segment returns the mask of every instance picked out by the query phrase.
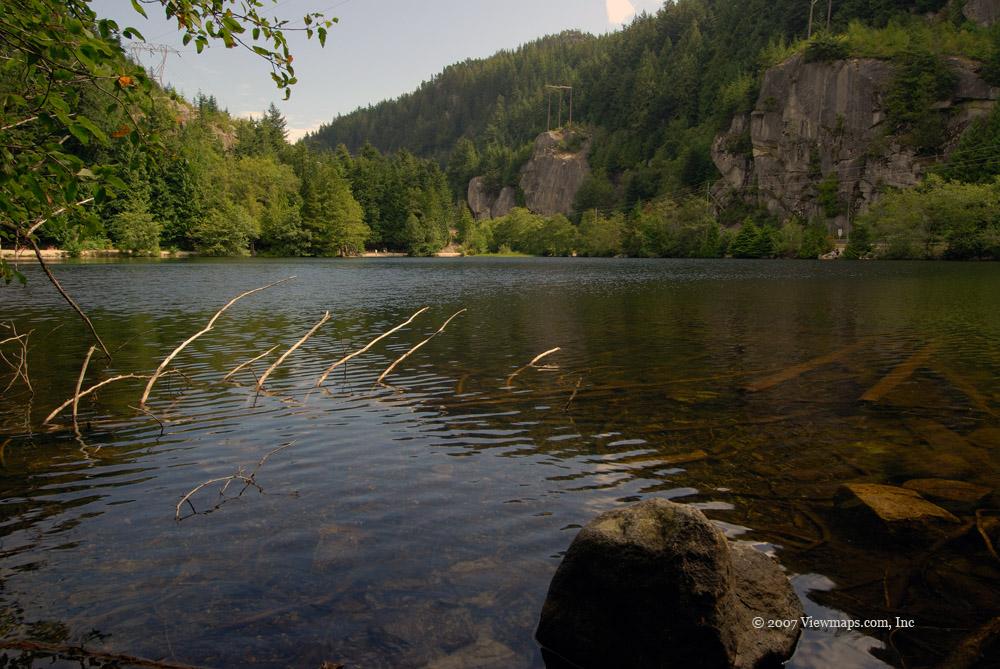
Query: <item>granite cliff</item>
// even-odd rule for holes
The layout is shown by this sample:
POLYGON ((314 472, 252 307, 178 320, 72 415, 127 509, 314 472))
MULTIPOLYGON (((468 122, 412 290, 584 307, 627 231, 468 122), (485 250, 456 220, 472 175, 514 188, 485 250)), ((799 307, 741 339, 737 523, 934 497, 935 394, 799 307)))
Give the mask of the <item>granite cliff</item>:
MULTIPOLYGON (((543 215, 568 214, 572 211, 574 200, 579 189, 590 172, 587 157, 591 142, 577 131, 564 130, 542 132, 535 140, 532 156, 520 171, 519 188, 523 195, 525 207, 534 213, 543 215)), ((467 202, 476 219, 498 218, 507 214, 517 205, 517 189, 508 185, 496 193, 490 193, 484 177, 474 177, 469 184, 467 202)))
POLYGON ((846 228, 852 215, 869 207, 884 187, 909 187, 918 183, 929 166, 949 152, 965 128, 978 117, 988 114, 1000 94, 1000 89, 989 86, 979 75, 979 62, 949 57, 948 65, 958 80, 950 99, 940 101, 935 108, 947 118, 940 154, 923 156, 887 131, 884 98, 895 74, 892 62, 863 58, 809 63, 799 54, 765 73, 756 105, 749 114, 735 116, 728 131, 715 138, 711 157, 724 178, 713 189, 718 202, 733 198, 752 199, 777 215, 808 218, 834 207, 833 226, 846 228), (822 183, 826 190, 825 202, 819 195, 822 183))

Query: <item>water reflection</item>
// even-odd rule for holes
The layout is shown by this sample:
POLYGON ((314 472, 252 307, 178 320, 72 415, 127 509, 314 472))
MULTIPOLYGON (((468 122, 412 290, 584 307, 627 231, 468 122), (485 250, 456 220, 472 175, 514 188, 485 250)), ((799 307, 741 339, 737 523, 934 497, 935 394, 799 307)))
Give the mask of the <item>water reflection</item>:
MULTIPOLYGON (((318 666, 327 659, 355 666, 543 666, 532 635, 548 581, 577 528, 596 513, 655 494, 699 505, 731 535, 771 550, 792 573, 809 612, 870 618, 899 613, 918 620, 918 629, 871 637, 808 633, 793 662, 796 667, 934 664, 971 630, 998 613, 997 567, 974 532, 939 547, 890 542, 878 528, 860 527, 834 501, 843 481, 899 482, 918 477, 960 478, 996 490, 1000 422, 1000 275, 983 265, 642 261, 126 262, 61 266, 60 277, 99 322, 116 356, 112 367, 95 366, 89 380, 150 369, 236 293, 295 273, 299 280, 246 299, 176 360, 183 374, 159 382, 146 415, 135 410, 144 381, 125 381, 81 402, 82 445, 67 425, 40 431, 40 419, 71 394, 87 344, 82 331, 34 275, 27 290, 3 292, 3 316, 45 335, 32 337, 33 399, 17 393, 0 399, 0 563, 7 602, 18 602, 29 619, 59 619, 74 643, 96 628, 112 635, 96 646, 205 665, 318 666), (255 477, 265 494, 250 491, 211 514, 174 522, 175 504, 193 486, 255 464, 267 451, 292 440, 295 445, 266 462, 255 477), (328 308, 335 318, 279 367, 259 397, 252 388, 266 360, 221 383, 231 368, 275 346, 284 351, 328 308), (327 365, 426 306, 427 315, 333 373, 321 393, 309 391, 327 365), (388 365, 463 306, 469 310, 404 364, 384 389, 373 384, 388 365), (933 341, 936 352, 877 401, 861 402, 862 396, 933 341), (559 351, 506 383, 511 373, 556 345, 559 351), (897 594, 887 607, 885 582, 897 594)), ((196 504, 212 507, 214 491, 207 488, 196 504)))

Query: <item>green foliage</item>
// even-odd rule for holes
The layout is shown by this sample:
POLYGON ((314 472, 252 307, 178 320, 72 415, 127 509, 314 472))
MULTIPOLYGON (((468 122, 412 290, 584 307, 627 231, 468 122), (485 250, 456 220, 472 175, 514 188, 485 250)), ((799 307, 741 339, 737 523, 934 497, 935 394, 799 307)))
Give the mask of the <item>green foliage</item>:
POLYGON ((145 212, 138 212, 126 211, 116 215, 111 222, 111 233, 118 249, 137 255, 158 255, 161 229, 159 222, 154 219, 153 215, 145 212))
POLYGON ((602 217, 595 211, 584 211, 579 228, 579 251, 581 255, 593 257, 609 257, 621 254, 623 250, 623 239, 625 223, 625 218, 623 214, 617 214, 609 218, 602 217))
MULTIPOLYGON (((145 251, 152 250, 152 225, 141 206, 116 206, 108 201, 137 183, 145 190, 158 194, 183 190, 183 183, 170 184, 164 176, 171 156, 159 133, 166 128, 162 111, 174 101, 150 82, 143 69, 124 57, 122 43, 144 39, 137 30, 97 16, 87 0, 20 0, 0 5, 0 149, 4 166, 0 173, 0 241, 31 236, 43 242, 56 236, 51 219, 92 203, 114 222, 124 244, 145 251)), ((148 5, 162 10, 167 18, 176 21, 185 43, 193 42, 198 52, 215 41, 228 47, 244 45, 268 62, 273 80, 287 95, 295 79, 284 31, 293 28, 285 21, 271 17, 264 0, 148 0, 131 4, 143 16, 148 5)), ((303 17, 305 31, 323 41, 331 22, 314 12, 303 17)), ((60 235, 66 243, 78 246, 87 234, 83 230, 60 235)), ((179 218, 193 213, 173 211, 170 236, 176 235, 179 218)), ((0 268, 5 279, 13 275, 5 268, 0 268)))
POLYGON ((753 219, 747 217, 728 249, 733 258, 752 258, 757 259, 775 257, 783 248, 783 243, 785 236, 769 224, 758 225, 753 219))
POLYGON ((826 217, 833 218, 844 213, 845 209, 844 205, 840 198, 839 188, 840 184, 839 178, 836 173, 832 173, 817 184, 817 201, 826 217))
POLYGON ((944 139, 947 121, 944 113, 934 108, 934 103, 950 97, 957 83, 957 76, 941 56, 926 50, 911 49, 898 54, 895 59, 896 73, 884 100, 889 129, 920 152, 929 153, 936 151, 944 139))
POLYGON ((249 242, 257 234, 257 228, 249 212, 242 205, 223 202, 219 207, 211 209, 193 228, 192 235, 196 251, 200 254, 208 256, 234 256, 247 255, 249 242))
POLYGON ((804 58, 806 62, 825 62, 844 59, 849 56, 850 50, 847 39, 843 37, 824 32, 820 32, 812 36, 805 45, 804 58))
POLYGON ((980 183, 992 182, 1000 173, 1000 105, 995 105, 987 117, 978 119, 969 126, 959 140, 958 144, 943 163, 933 171, 946 180, 980 183))
POLYGON ((867 242, 864 238, 870 230, 871 251, 876 257, 898 259, 948 258, 957 259, 1000 259, 1000 181, 983 184, 972 184, 947 181, 932 175, 920 187, 887 193, 861 219, 852 236, 852 243, 856 242, 852 255, 864 254, 867 242), (859 227, 864 228, 861 240, 857 240, 859 227))

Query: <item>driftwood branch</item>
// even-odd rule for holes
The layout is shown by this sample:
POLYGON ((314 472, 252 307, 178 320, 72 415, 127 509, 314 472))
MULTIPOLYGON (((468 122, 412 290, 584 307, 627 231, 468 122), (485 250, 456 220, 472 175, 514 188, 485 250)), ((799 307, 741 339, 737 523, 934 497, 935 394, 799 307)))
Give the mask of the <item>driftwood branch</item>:
POLYGON ((49 280, 61 295, 77 313, 88 327, 92 335, 108 360, 112 359, 111 355, 90 319, 73 299, 63 288, 49 268, 42 255, 41 251, 33 237, 28 236, 28 240, 43 271, 49 280))
POLYGON ((245 297, 296 278, 292 276, 240 294, 232 299, 216 312, 204 328, 184 341, 165 358, 154 373, 149 379, 139 403, 140 406, 144 406, 155 384, 172 360, 191 343, 211 330, 220 316, 238 301, 245 297))
POLYGON ((34 393, 28 370, 28 340, 33 330, 22 334, 18 334, 16 326, 11 322, 0 325, 12 332, 13 336, 0 340, 0 346, 16 341, 19 346, 18 357, 16 365, 0 351, 0 357, 11 369, 13 374, 7 385, 0 393, 5 393, 21 378, 30 393, 34 393))
POLYGON ((925 365, 938 348, 937 343, 932 343, 925 346, 894 368, 875 385, 863 394, 860 399, 863 402, 879 402, 883 397, 891 392, 898 386, 905 381, 918 369, 925 365))
POLYGON ((78 420, 78 407, 81 389, 89 364, 96 347, 92 345, 89 349, 86 355, 75 387, 72 405, 72 418, 74 431, 79 435, 78 420))
POLYGON ((258 380, 256 388, 258 392, 263 388, 265 382, 274 370, 284 362, 287 357, 302 345, 323 325, 330 319, 330 313, 328 310, 321 319, 299 340, 294 344, 273 363, 258 380))
POLYGON ((459 315, 468 309, 463 308, 454 314, 445 321, 440 328, 428 337, 407 351, 389 366, 378 378, 375 383, 379 384, 401 363, 411 355, 439 334, 445 331, 445 329, 450 322, 459 315))
POLYGON ((100 382, 78 393, 55 409, 43 420, 43 424, 47 424, 66 408, 76 403, 82 398, 94 392, 104 386, 114 382, 130 379, 145 379, 150 377, 132 373, 113 377, 100 382))
POLYGON ((429 309, 429 307, 425 307, 412 314, 409 319, 375 338, 362 348, 352 353, 345 356, 328 367, 315 383, 314 387, 317 388, 321 386, 332 372, 339 366, 347 362, 353 358, 366 352, 372 348, 375 344, 410 324, 421 314, 429 309))
POLYGON ((508 377, 506 381, 506 386, 510 387, 514 378, 527 369, 535 366, 536 363, 551 354, 559 351, 561 347, 555 347, 540 354, 533 358, 529 363, 518 369, 510 375, 508 377))
POLYGON ((104 662, 109 662, 119 665, 141 667, 148 669, 199 669, 196 666, 173 662, 154 660, 118 653, 113 653, 87 649, 82 646, 43 643, 24 640, 5 640, 0 642, 0 648, 4 649, 47 654, 77 659, 81 661, 88 660, 96 660, 104 662))
POLYGON ((224 496, 232 483, 241 481, 244 485, 236 497, 240 497, 252 486, 263 494, 263 488, 256 482, 256 475, 271 456, 294 445, 295 441, 284 444, 270 451, 260 458, 253 470, 247 473, 241 465, 234 474, 227 476, 210 479, 194 487, 179 500, 175 508, 175 520, 179 521, 190 516, 181 516, 181 510, 185 503, 191 508, 191 515, 199 514, 190 500, 194 495, 205 488, 218 483, 222 483, 218 495, 221 498, 214 507, 202 513, 208 513, 219 508, 223 504, 231 498, 224 496))
POLYGON ((276 350, 280 346, 276 345, 263 353, 239 365, 233 369, 223 377, 223 381, 226 381, 243 369, 255 362, 267 356, 276 350))

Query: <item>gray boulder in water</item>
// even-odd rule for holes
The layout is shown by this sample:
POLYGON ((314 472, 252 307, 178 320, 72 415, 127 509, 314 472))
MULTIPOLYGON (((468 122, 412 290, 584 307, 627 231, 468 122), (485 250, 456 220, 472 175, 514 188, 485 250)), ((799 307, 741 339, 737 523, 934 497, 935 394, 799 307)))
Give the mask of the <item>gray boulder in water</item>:
POLYGON ((778 563, 747 545, 733 545, 698 509, 661 499, 653 499, 599 515, 578 533, 552 580, 536 634, 549 656, 579 667, 621 667, 730 668, 745 669, 778 666, 792 655, 799 636, 799 625, 758 629, 753 619, 796 621, 804 614, 800 603, 778 563))

